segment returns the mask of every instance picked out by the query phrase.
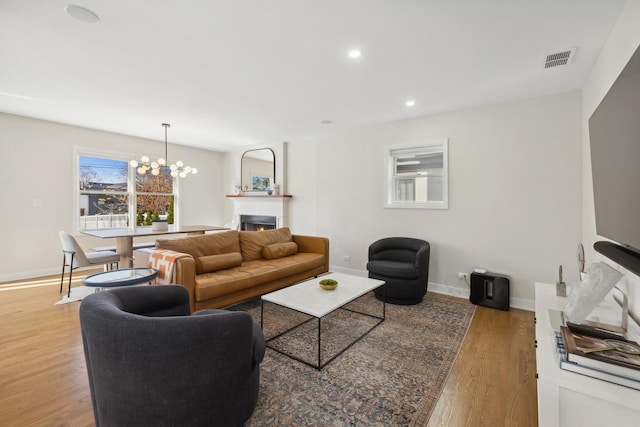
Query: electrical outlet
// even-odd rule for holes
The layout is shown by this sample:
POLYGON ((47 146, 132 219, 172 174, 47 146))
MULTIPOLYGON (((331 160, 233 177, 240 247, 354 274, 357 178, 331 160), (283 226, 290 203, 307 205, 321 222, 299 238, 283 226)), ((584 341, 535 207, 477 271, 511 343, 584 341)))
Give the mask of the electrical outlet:
POLYGON ((468 278, 468 273, 463 272, 459 272, 458 274, 458 278, 462 280, 467 280, 468 278))

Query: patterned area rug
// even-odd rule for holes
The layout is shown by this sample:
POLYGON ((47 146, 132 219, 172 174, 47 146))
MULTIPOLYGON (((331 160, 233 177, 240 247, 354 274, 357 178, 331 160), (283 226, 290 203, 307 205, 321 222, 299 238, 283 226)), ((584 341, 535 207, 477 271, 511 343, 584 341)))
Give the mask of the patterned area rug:
MULTIPOLYGON (((421 304, 410 306, 387 305, 385 321, 320 371, 270 349, 266 353, 261 369, 261 381, 259 402, 246 426, 421 426, 426 424, 457 356, 473 316, 476 307, 465 302, 458 302, 429 293, 421 304)), ((374 323, 375 319, 345 310, 339 310, 322 319, 322 359, 326 360, 363 333, 374 323)), ((317 320, 313 319, 302 326, 271 342, 271 345, 312 363, 317 361, 317 320)), ((310 317, 265 302, 265 337, 270 338, 310 317)), ((371 293, 350 304, 348 308, 377 315, 382 315, 382 305, 371 293)), ((256 321, 260 323, 260 302, 255 300, 236 307, 250 312, 256 321)))

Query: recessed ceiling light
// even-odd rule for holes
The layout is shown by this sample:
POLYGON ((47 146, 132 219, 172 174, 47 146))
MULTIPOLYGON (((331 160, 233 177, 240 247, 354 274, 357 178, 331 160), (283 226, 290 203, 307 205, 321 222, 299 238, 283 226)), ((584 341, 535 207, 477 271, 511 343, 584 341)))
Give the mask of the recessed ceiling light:
POLYGON ((99 18, 96 14, 89 10, 80 6, 74 5, 65 6, 65 10, 69 15, 78 20, 85 23, 95 23, 99 22, 99 18))
POLYGON ((405 105, 408 107, 412 107, 416 104, 415 100, 409 100, 405 102, 405 105))
POLYGON ((362 56, 362 52, 360 50, 354 49, 349 51, 348 56, 353 59, 356 59, 361 57, 362 56))

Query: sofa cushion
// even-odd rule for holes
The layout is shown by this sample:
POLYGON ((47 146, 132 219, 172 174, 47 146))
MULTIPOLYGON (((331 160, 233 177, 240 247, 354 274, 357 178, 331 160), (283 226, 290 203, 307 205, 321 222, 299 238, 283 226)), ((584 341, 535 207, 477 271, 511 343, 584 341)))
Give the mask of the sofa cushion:
POLYGON ((189 254, 196 260, 201 256, 216 255, 240 252, 240 246, 238 236, 238 231, 233 230, 229 231, 200 235, 196 235, 175 239, 160 239, 156 240, 156 247, 162 249, 169 249, 175 251, 189 254))
POLYGON ((201 256, 196 259, 196 274, 208 273, 240 266, 242 264, 243 260, 242 256, 240 252, 234 252, 225 254, 201 256))
MULTIPOLYGON (((262 259, 249 262, 244 262, 241 266, 212 273, 201 274, 195 277, 195 301, 203 301, 222 296, 267 283, 283 279, 307 271, 311 271, 325 265, 325 257, 321 254, 299 252, 293 255, 273 260, 262 259)), ((258 234, 263 232, 253 232, 258 234)))
POLYGON ((277 229, 269 230, 259 232, 253 231, 240 231, 239 236, 241 251, 245 262, 254 260, 263 259, 263 248, 268 245, 278 243, 292 242, 293 239, 289 228, 281 228, 277 229))
POLYGON ((286 242, 282 243, 276 243, 268 245, 263 248, 262 253, 263 257, 268 260, 280 258, 292 255, 298 252, 298 245, 294 242, 286 242))

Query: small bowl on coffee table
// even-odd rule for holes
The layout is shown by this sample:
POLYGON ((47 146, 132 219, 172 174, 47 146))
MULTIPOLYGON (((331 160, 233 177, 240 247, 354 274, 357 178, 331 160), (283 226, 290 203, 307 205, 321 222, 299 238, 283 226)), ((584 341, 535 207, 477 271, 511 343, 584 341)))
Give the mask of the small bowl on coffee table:
POLYGON ((323 279, 319 281, 319 285, 322 289, 329 290, 334 290, 338 286, 338 282, 336 280, 332 279, 323 279))

